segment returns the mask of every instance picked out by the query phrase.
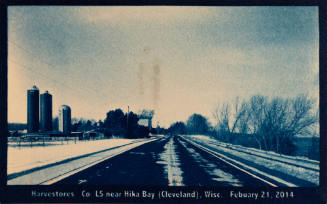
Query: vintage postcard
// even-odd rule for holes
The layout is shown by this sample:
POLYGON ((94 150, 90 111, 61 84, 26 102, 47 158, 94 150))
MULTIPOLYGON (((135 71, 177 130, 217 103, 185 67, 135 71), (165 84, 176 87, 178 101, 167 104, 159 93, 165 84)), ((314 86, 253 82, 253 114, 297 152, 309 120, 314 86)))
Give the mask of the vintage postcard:
POLYGON ((113 202, 140 201, 259 202, 297 202, 303 200, 322 201, 318 192, 320 185, 319 30, 319 6, 213 6, 141 5, 137 6, 101 5, 7 5, 8 122, 6 184, 8 191, 5 200, 35 202, 46 201, 113 202), (23 198, 14 197, 13 191, 20 192, 23 198))

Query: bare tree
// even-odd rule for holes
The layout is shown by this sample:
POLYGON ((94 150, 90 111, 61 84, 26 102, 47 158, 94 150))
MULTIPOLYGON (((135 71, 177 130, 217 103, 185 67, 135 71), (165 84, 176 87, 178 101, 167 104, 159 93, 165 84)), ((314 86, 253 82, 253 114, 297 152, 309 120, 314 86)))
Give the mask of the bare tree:
POLYGON ((289 100, 285 100, 277 97, 278 98, 273 98, 264 108, 264 119, 261 128, 261 134, 265 136, 264 137, 266 140, 267 144, 266 149, 271 150, 273 150, 279 152, 280 147, 280 143, 286 135, 287 135, 285 130, 287 129, 287 122, 289 115, 289 100))
MULTIPOLYGON (((231 131, 231 135, 232 134, 235 132, 236 128, 239 128, 240 121, 245 118, 246 118, 247 109, 247 105, 246 102, 243 101, 240 105, 239 101, 239 97, 236 97, 234 105, 234 119, 231 131)), ((242 121, 245 122, 245 120, 242 121)))
POLYGON ((318 122, 319 117, 318 112, 314 112, 312 111, 314 103, 313 99, 308 99, 307 95, 298 95, 292 102, 292 115, 289 127, 290 131, 295 135, 302 135, 306 133, 307 128, 314 124, 318 122))
POLYGON ((249 126, 249 130, 250 132, 254 137, 261 150, 263 145, 266 150, 267 148, 267 141, 265 137, 265 135, 260 134, 260 132, 262 125, 264 121, 264 109, 266 105, 267 101, 267 98, 263 96, 259 95, 255 95, 250 98, 248 106, 249 126))
POLYGON ((210 124, 206 117, 203 116, 199 114, 195 114, 194 112, 188 119, 186 123, 186 126, 188 133, 193 134, 208 134, 210 129, 210 124))
POLYGON ((248 101, 243 101, 241 104, 238 97, 233 105, 233 114, 231 114, 231 106, 227 103, 217 107, 213 113, 213 115, 217 122, 216 129, 222 139, 223 137, 229 138, 236 133, 241 133, 252 136, 260 149, 269 150, 281 153, 290 154, 295 151, 294 138, 296 136, 311 134, 312 130, 319 121, 319 111, 314 112, 314 100, 310 99, 305 95, 298 95, 297 97, 290 99, 275 97, 270 99, 260 95, 256 95, 251 97, 248 101))
POLYGON ((240 126, 242 120, 243 129, 245 125, 244 123, 247 119, 248 118, 246 114, 247 112, 247 104, 243 101, 244 102, 240 103, 239 97, 236 97, 234 104, 231 107, 231 105, 227 103, 223 103, 221 106, 217 106, 213 113, 213 115, 216 121, 216 129, 220 134, 222 136, 226 139, 231 138, 231 137, 236 131, 241 129, 240 126), (232 109, 233 107, 233 111, 232 113, 232 109))
POLYGON ((313 107, 314 101, 305 95, 300 95, 292 99, 284 99, 276 97, 269 101, 265 97, 255 96, 250 99, 251 115, 252 116, 250 120, 252 125, 253 134, 260 145, 259 146, 267 150, 272 150, 277 152, 289 154, 296 150, 293 141, 295 136, 308 134, 309 128, 318 122, 317 113, 313 112, 313 107))
POLYGON ((229 125, 230 117, 230 106, 228 103, 224 103, 221 105, 217 105, 217 106, 213 112, 213 117, 215 118, 216 122, 216 130, 218 134, 219 137, 224 140, 230 135, 230 129, 229 125))
POLYGON ((145 117, 152 118, 154 114, 154 110, 148 110, 144 109, 140 111, 139 111, 138 115, 141 116, 145 117))

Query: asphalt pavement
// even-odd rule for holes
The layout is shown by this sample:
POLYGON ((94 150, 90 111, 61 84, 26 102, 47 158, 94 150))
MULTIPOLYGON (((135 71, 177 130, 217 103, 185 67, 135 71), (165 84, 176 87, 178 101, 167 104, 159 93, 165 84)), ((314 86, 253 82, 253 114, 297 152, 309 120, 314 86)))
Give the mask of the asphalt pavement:
POLYGON ((254 177, 239 169, 235 168, 227 163, 218 159, 207 152, 200 149, 177 136, 166 136, 152 142, 144 144, 95 165, 59 181, 54 184, 106 185, 158 186, 243 186, 269 186, 267 183, 254 177))

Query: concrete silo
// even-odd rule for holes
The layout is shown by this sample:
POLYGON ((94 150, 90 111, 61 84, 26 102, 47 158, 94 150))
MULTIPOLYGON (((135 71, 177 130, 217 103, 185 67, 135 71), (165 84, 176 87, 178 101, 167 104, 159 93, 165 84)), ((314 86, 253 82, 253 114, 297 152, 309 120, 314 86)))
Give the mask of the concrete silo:
POLYGON ((35 86, 33 86, 33 88, 29 90, 27 90, 27 132, 30 133, 34 132, 38 132, 39 128, 39 89, 35 86))
POLYGON ((49 91, 46 91, 46 92, 40 95, 40 127, 41 125, 40 129, 43 131, 51 131, 52 129, 52 95, 47 92, 49 91))
POLYGON ((62 105, 59 109, 59 131, 65 133, 65 134, 69 134, 71 130, 71 111, 70 107, 66 105, 62 105))

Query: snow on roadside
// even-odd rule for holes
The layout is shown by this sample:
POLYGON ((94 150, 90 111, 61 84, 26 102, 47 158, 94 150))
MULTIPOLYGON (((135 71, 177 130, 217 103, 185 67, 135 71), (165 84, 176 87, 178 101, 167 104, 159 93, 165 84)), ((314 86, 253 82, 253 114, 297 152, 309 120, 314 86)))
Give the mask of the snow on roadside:
POLYGON ((167 173, 168 177, 168 185, 171 186, 183 186, 182 179, 183 181, 182 174, 183 173, 180 168, 180 164, 178 155, 176 154, 174 141, 173 138, 170 138, 169 143, 168 141, 164 147, 165 151, 160 154, 160 157, 161 161, 157 161, 158 164, 165 164, 165 172, 167 173))
MULTIPOLYGON (((264 156, 266 158, 258 157, 258 156, 246 153, 244 149, 252 150, 249 148, 242 147, 243 151, 238 151, 230 147, 235 147, 235 145, 227 145, 223 145, 218 141, 214 139, 207 136, 199 135, 186 136, 193 141, 200 143, 205 144, 213 148, 222 152, 228 153, 235 156, 252 162, 258 165, 263 166, 270 169, 282 172, 295 177, 306 180, 315 184, 319 186, 319 171, 316 171, 284 163, 281 161, 286 161, 292 163, 292 162, 300 165, 304 162, 305 164, 305 160, 299 161, 298 162, 296 157, 293 158, 289 156, 287 161, 286 157, 280 158, 281 162, 268 159, 273 156, 277 158, 278 154, 271 155, 268 151, 265 155, 263 150, 260 154, 260 156, 264 156)), ((319 164, 312 164, 311 162, 310 166, 315 165, 314 167, 319 169, 319 164)))
POLYGON ((141 141, 145 139, 106 139, 102 140, 97 140, 85 141, 79 142, 75 144, 74 142, 69 143, 65 143, 62 145, 39 146, 35 147, 25 147, 21 148, 15 147, 8 147, 8 160, 7 175, 15 173, 50 164, 62 161, 63 160, 99 151, 130 143, 137 141, 141 141))
POLYGON ((207 141, 209 143, 226 147, 240 151, 245 151, 249 153, 258 155, 259 156, 267 157, 277 159, 281 161, 283 161, 293 163, 297 165, 303 165, 307 167, 314 168, 318 168, 319 171, 319 161, 315 160, 312 160, 302 156, 292 156, 279 154, 275 152, 262 150, 257 149, 253 148, 244 147, 240 145, 235 145, 227 143, 220 142, 217 140, 209 136, 199 135, 192 135, 192 137, 199 139, 203 141, 207 141))

